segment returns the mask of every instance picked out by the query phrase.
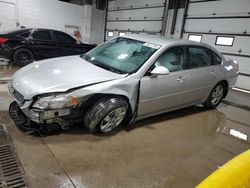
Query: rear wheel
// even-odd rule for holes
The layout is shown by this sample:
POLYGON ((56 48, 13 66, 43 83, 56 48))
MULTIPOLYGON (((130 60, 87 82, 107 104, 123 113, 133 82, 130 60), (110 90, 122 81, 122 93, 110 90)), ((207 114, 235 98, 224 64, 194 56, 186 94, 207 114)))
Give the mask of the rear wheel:
POLYGON ((19 49, 15 51, 13 57, 15 66, 16 65, 24 66, 26 65, 33 62, 34 58, 33 54, 30 50, 25 48, 20 48, 22 49, 19 49))
POLYGON ((209 96, 203 105, 208 108, 214 108, 219 105, 222 99, 225 92, 226 92, 225 85, 223 82, 221 82, 217 84, 212 90, 209 96))
POLYGON ((91 132, 95 132, 99 131, 105 133, 113 131, 116 128, 122 123, 126 116, 128 108, 128 103, 122 98, 116 97, 113 97, 109 98, 104 98, 99 101, 92 106, 86 113, 84 119, 84 123, 86 128, 91 132))

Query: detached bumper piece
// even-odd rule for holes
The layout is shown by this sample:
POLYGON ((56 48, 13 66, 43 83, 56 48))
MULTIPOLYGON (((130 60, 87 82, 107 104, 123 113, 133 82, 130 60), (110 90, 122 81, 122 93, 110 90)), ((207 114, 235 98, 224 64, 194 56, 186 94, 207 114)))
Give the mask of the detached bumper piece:
POLYGON ((60 126, 57 124, 52 124, 48 125, 46 124, 40 125, 32 121, 28 118, 27 118, 25 114, 21 111, 16 102, 12 102, 9 107, 9 114, 12 119, 13 120, 17 127, 23 131, 33 131, 45 134, 50 134, 60 129, 60 126))

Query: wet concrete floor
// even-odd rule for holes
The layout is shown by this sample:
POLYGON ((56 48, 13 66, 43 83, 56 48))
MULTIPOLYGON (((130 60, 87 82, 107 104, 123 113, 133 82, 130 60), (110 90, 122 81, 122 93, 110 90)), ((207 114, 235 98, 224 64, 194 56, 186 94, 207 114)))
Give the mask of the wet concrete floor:
POLYGON ((249 140, 242 140, 229 135, 229 130, 233 129, 245 134, 250 135, 250 111, 228 105, 222 103, 216 110, 205 110, 200 107, 192 107, 141 121, 135 124, 134 128, 128 132, 122 129, 116 133, 111 135, 94 135, 86 132, 84 129, 77 127, 67 132, 60 132, 51 136, 43 136, 25 133, 17 129, 9 117, 7 110, 10 100, 6 91, 6 84, 0 88, 0 117, 2 122, 5 123, 15 146, 25 171, 29 186, 33 188, 40 187, 53 188, 57 187, 64 188, 72 187, 105 188, 120 188, 118 187, 135 188, 139 187, 148 188, 190 188, 195 186, 215 170, 237 155, 250 148, 249 140))
POLYGON ((7 81, 10 81, 13 74, 14 73, 19 69, 21 68, 21 67, 9 65, 8 63, 2 63, 0 60, 0 84, 7 81))

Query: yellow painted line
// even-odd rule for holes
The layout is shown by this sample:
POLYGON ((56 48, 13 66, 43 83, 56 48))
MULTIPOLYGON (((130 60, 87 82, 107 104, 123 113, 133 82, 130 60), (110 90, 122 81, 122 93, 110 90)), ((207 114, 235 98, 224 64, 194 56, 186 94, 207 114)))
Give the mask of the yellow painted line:
POLYGON ((209 176, 195 188, 250 188, 250 150, 247 150, 247 151, 237 156, 228 162, 209 176))

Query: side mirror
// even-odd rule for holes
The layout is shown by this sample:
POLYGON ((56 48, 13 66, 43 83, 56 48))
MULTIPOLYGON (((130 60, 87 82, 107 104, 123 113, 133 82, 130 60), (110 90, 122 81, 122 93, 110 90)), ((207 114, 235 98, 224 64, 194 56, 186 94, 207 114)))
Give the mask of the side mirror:
POLYGON ((151 74, 156 76, 159 75, 168 75, 170 73, 168 69, 166 67, 162 66, 158 66, 154 68, 151 72, 151 74))

